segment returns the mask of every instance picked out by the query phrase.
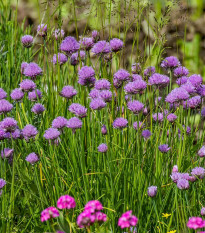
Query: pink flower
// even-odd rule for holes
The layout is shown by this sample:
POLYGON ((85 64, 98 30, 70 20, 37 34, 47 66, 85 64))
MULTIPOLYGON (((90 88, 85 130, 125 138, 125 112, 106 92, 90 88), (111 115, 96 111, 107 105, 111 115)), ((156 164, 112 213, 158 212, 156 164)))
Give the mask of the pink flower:
POLYGON ((202 218, 198 217, 190 217, 187 224, 187 227, 192 229, 196 229, 205 227, 205 222, 202 218))
POLYGON ((91 214, 91 212, 90 211, 86 211, 86 210, 82 212, 77 218, 77 223, 80 228, 84 228, 88 226, 89 226, 94 223, 96 218, 95 215, 91 214))
POLYGON ((100 201, 96 200, 92 200, 90 201, 86 204, 84 210, 86 211, 90 211, 88 212, 93 213, 99 211, 103 209, 103 207, 100 201))
POLYGON ((106 222, 107 221, 107 217, 106 214, 105 214, 101 212, 96 212, 96 221, 101 222, 106 222))
POLYGON ((123 215, 119 218, 118 222, 118 226, 122 227, 121 228, 121 229, 130 227, 131 226, 135 226, 138 222, 138 220, 136 216, 132 215, 132 210, 128 211, 122 214, 123 215))
POLYGON ((76 205, 75 200, 74 198, 68 195, 63 195, 65 196, 61 196, 58 200, 57 203, 57 207, 60 209, 70 209, 75 208, 76 205))
POLYGON ((55 218, 59 216, 59 212, 56 208, 51 206, 51 207, 46 208, 46 209, 41 212, 41 220, 42 222, 46 221, 51 218, 55 218))

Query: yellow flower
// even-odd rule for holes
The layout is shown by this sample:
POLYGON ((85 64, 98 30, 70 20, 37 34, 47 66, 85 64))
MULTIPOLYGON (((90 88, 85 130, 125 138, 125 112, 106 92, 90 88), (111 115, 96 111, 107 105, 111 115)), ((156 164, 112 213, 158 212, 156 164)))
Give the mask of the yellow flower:
POLYGON ((167 219, 170 215, 171 217, 171 214, 165 213, 166 214, 162 213, 163 216, 161 216, 166 218, 167 219))
POLYGON ((177 231, 175 230, 171 230, 173 231, 169 231, 168 233, 175 233, 177 231))

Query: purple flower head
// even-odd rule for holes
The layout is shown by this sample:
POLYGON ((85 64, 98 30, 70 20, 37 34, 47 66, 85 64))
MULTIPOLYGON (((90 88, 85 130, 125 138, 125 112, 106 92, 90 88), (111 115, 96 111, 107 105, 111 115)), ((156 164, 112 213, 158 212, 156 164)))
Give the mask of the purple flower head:
POLYGON ((5 139, 6 134, 4 130, 1 128, 0 129, 0 141, 5 139))
POLYGON ((181 88, 185 89, 189 94, 192 94, 196 92, 196 88, 189 82, 189 79, 185 84, 181 85, 181 88))
POLYGON ((130 82, 126 84, 124 88, 125 92, 129 94, 133 94, 142 93, 142 91, 146 89, 147 85, 145 81, 141 80, 138 81, 130 82))
POLYGON ((84 228, 89 226, 93 224, 94 223, 96 219, 95 215, 90 212, 91 211, 83 211, 77 218, 77 224, 80 228, 84 228))
POLYGON ((78 74, 79 80, 78 78, 78 83, 84 86, 88 85, 92 86, 95 82, 96 81, 95 78, 95 72, 93 68, 91 67, 86 66, 82 67, 79 71, 78 74))
POLYGON ((121 229, 128 228, 131 226, 136 226, 138 222, 138 220, 136 216, 132 215, 132 211, 128 211, 124 213, 123 213, 121 217, 120 217, 118 221, 118 225, 121 229))
POLYGON ((198 155, 201 157, 205 157, 205 146, 202 146, 200 150, 198 151, 198 155))
POLYGON ((94 213, 99 211, 103 209, 103 207, 100 201, 96 200, 92 200, 90 201, 85 205, 84 210, 85 211, 89 211, 90 213, 94 213))
POLYGON ((0 178, 0 189, 1 189, 6 185, 6 181, 4 179, 0 178))
POLYGON ((25 126, 22 130, 23 135, 26 140, 28 140, 32 138, 36 138, 35 137, 38 133, 38 132, 37 128, 30 124, 29 124, 25 126))
POLYGON ((201 111, 201 116, 204 117, 205 117, 205 106, 201 111))
POLYGON ((42 98, 42 94, 40 90, 36 89, 28 93, 28 99, 32 101, 37 101, 37 100, 42 98), (36 96, 38 95, 38 97, 36 96), (36 94, 37 92, 37 95, 36 94))
POLYGON ((186 67, 180 66, 174 69, 174 76, 178 78, 178 77, 187 76, 189 73, 188 69, 186 67))
POLYGON ((152 115, 153 118, 155 122, 159 121, 157 122, 162 122, 164 117, 163 118, 163 113, 156 113, 152 115))
POLYGON ((10 117, 6 117, 8 118, 4 118, 2 122, 1 120, 1 128, 6 132, 14 132, 16 130, 17 126, 17 121, 14 119, 10 117))
POLYGON ((24 47, 29 48, 32 46, 33 42, 33 36, 29 35, 24 35, 23 37, 22 35, 21 41, 24 47))
POLYGON ((149 187, 148 188, 148 196, 153 197, 155 197, 157 193, 157 186, 151 186, 149 187))
POLYGON ((144 123, 140 121, 138 123, 137 121, 133 123, 133 127, 135 130, 142 129, 146 126, 145 125, 144 123))
POLYGON ((151 76, 150 77, 148 81, 149 85, 156 86, 157 88, 161 88, 166 86, 168 85, 170 81, 168 76, 157 73, 155 73, 151 76))
POLYGON ((14 150, 10 148, 4 148, 1 152, 1 157, 4 158, 9 158, 13 156, 14 150))
POLYGON ((32 78, 33 79, 34 79, 38 76, 42 75, 43 70, 42 72, 42 70, 36 63, 32 62, 28 64, 25 68, 23 73, 24 75, 32 78))
POLYGON ((76 203, 74 198, 68 195, 64 195, 60 197, 57 202, 57 207, 60 209, 72 209, 76 207, 76 203))
POLYGON ((132 79, 133 83, 135 81, 142 81, 143 80, 141 75, 137 74, 132 74, 132 79))
POLYGON ((22 100, 23 96, 24 98, 24 92, 19 88, 14 89, 11 93, 11 95, 10 95, 12 99, 18 101, 22 100))
POLYGON ((116 118, 113 123, 113 127, 116 129, 121 129, 121 130, 126 127, 127 127, 128 123, 127 119, 121 118, 116 118))
POLYGON ((5 133, 4 137, 8 139, 12 139, 10 138, 15 139, 23 139, 22 130, 19 130, 18 128, 16 129, 15 130, 15 131, 10 133, 10 132, 5 133))
POLYGON ((53 59, 53 63, 54 65, 58 63, 58 64, 62 65, 67 62, 68 58, 67 60, 67 56, 62 53, 57 53, 59 54, 54 54, 53 59))
POLYGON ((69 56, 73 53, 78 51, 80 47, 80 45, 74 37, 70 36, 69 36, 65 38, 62 42, 60 46, 60 50, 64 52, 69 56))
POLYGON ((69 99, 73 98, 77 93, 77 92, 73 87, 68 85, 69 86, 65 86, 63 87, 61 93, 60 91, 60 96, 65 97, 63 98, 69 99))
POLYGON ((129 81, 130 79, 130 73, 127 71, 123 69, 118 70, 114 75, 114 78, 120 81, 129 81))
POLYGON ((189 94, 184 88, 180 87, 178 88, 176 88, 171 91, 167 96, 165 100, 166 102, 171 103, 175 103, 183 101, 188 99, 189 98, 189 94))
POLYGON ((93 38, 91 37, 85 37, 80 40, 80 44, 81 48, 87 51, 88 51, 93 47, 94 43, 93 38))
POLYGON ((103 125, 101 129, 101 133, 104 135, 108 134, 107 133, 107 129, 105 125, 103 125))
POLYGON ((101 90, 110 90, 111 84, 108 80, 104 79, 101 79, 96 81, 94 87, 96 88, 94 89, 101 90))
POLYGON ((19 85, 22 90, 26 92, 28 92, 34 90, 36 87, 36 85, 32 80, 26 79, 22 81, 19 85))
POLYGON ((109 90, 102 90, 99 94, 100 98, 101 98, 106 102, 111 102, 112 100, 112 92, 109 90))
POLYGON ((184 189, 189 189, 189 181, 186 179, 181 178, 177 180, 177 186, 178 188, 183 190, 184 189))
POLYGON ((199 85, 201 86, 197 87, 196 91, 198 95, 202 96, 200 97, 205 97, 205 85, 199 85))
POLYGON ((183 84, 187 83, 188 79, 188 77, 183 76, 179 78, 176 80, 176 82, 178 85, 179 86, 183 85, 183 84))
POLYGON ((55 29, 53 34, 56 40, 57 40, 64 37, 65 33, 63 29, 55 29))
POLYGON ((173 68, 178 67, 176 66, 180 66, 180 62, 179 61, 176 57, 172 56, 168 57, 167 57, 162 61, 161 66, 162 67, 166 69, 173 68))
POLYGON ((106 214, 105 214, 101 212, 97 212, 95 213, 96 221, 101 222, 106 222, 107 220, 107 218, 106 214))
POLYGON ((74 103, 70 105, 68 110, 72 113, 74 113, 77 117, 82 118, 86 117, 87 115, 87 108, 86 108, 83 106, 77 103, 74 103))
POLYGON ((41 212, 41 222, 47 221, 48 219, 53 218, 59 217, 59 212, 56 208, 51 206, 51 207, 46 208, 46 209, 41 212))
POLYGON ((85 51, 78 51, 80 52, 73 53, 70 58, 70 64, 74 66, 77 66, 75 65, 79 64, 80 59, 82 61, 86 60, 85 59, 86 55, 85 51))
POLYGON ((45 37, 47 34, 47 25, 45 24, 40 24, 39 26, 38 24, 37 31, 38 35, 43 36, 41 37, 45 37))
POLYGON ((7 98, 7 94, 1 87, 0 90, 0 100, 7 98))
POLYGON ((21 74, 25 74, 24 73, 25 68, 28 66, 28 63, 26 62, 22 62, 21 65, 21 74))
POLYGON ((99 32, 97 30, 93 30, 95 31, 92 31, 92 38, 94 42, 95 42, 99 41, 100 37, 99 32))
POLYGON ((177 116, 175 114, 171 113, 167 115, 167 120, 170 122, 174 122, 177 118, 177 116))
POLYGON ((203 179, 205 175, 205 169, 201 167, 195 167, 194 169, 193 167, 191 174, 196 177, 200 179, 203 179))
POLYGON ((39 161, 39 157, 36 155, 37 154, 33 152, 31 153, 27 156, 25 160, 33 165, 34 164, 38 161, 39 161))
POLYGON ((111 49, 109 43, 104 40, 100 41, 99 41, 95 44, 94 45, 91 51, 93 53, 96 55, 106 54, 111 52, 111 49))
POLYGON ((144 76, 147 77, 153 75, 156 71, 154 66, 151 66, 147 68, 144 70, 144 76))
POLYGON ((159 151, 163 153, 166 153, 172 148, 167 145, 169 144, 163 144, 158 147, 159 151))
POLYGON ((131 69, 133 74, 139 74, 141 71, 141 67, 140 63, 134 63, 133 65, 132 63, 131 69))
POLYGON ((187 227, 191 229, 196 229, 194 230, 205 227, 205 222, 202 218, 198 217, 190 217, 187 224, 187 227))
POLYGON ((140 102, 136 100, 132 100, 134 101, 129 101, 127 105, 128 109, 134 113, 135 114, 139 114, 143 109, 144 108, 144 104, 143 104, 140 102))
POLYGON ((67 127, 71 129, 72 129, 73 133, 75 133, 76 129, 78 129, 82 128, 82 121, 76 117, 72 117, 74 118, 70 118, 67 123, 67 127))
POLYGON ((148 130, 143 130, 142 132, 142 136, 146 139, 151 138, 149 137, 153 134, 148 130))
POLYGON ((99 145, 98 148, 98 152, 105 153, 107 152, 108 148, 106 144, 104 143, 103 143, 99 145))
POLYGON ((93 98, 91 99, 100 98, 100 90, 94 89, 92 89, 89 94, 89 97, 93 98))
POLYGON ((201 211, 201 215, 204 216, 205 214, 205 207, 202 207, 201 211))
POLYGON ((53 140, 58 139, 59 135, 60 137, 60 131, 59 133, 58 129, 52 128, 50 128, 46 130, 44 134, 44 138, 48 140, 53 140))
POLYGON ((201 105, 201 97, 199 96, 195 96, 191 98, 187 101, 187 107, 189 108, 194 109, 201 105))
POLYGON ((41 104, 40 103, 36 103, 32 108, 31 111, 36 114, 40 114, 44 112, 45 111, 45 107, 41 104))
POLYGON ((90 104, 90 108, 94 110, 99 110, 105 107, 106 105, 105 101, 103 99, 99 98, 95 98, 94 100, 93 98, 90 104))
MULTIPOLYGON (((178 183, 176 182, 180 179, 183 179, 190 180, 190 175, 188 173, 184 173, 174 172, 170 175, 172 176, 170 176, 174 183, 178 183)), ((178 168, 175 169, 178 170, 178 168)))
POLYGON ((55 118, 52 123, 52 127, 57 129, 61 129, 67 126, 67 124, 68 120, 65 118, 61 116, 60 116, 56 118, 55 118))
POLYGON ((123 47, 123 43, 124 45, 123 41, 117 38, 112 38, 114 39, 110 40, 110 45, 111 49, 113 52, 117 52, 121 50, 123 47))
POLYGON ((194 74, 190 76, 188 81, 196 88, 200 86, 201 85, 203 80, 201 76, 196 74, 194 74))
POLYGON ((7 113, 11 111, 13 107, 13 105, 8 101, 4 99, 1 99, 0 102, 0 115, 4 113, 7 113))
POLYGON ((176 165, 174 165, 172 171, 172 173, 174 173, 178 172, 178 166, 176 165))

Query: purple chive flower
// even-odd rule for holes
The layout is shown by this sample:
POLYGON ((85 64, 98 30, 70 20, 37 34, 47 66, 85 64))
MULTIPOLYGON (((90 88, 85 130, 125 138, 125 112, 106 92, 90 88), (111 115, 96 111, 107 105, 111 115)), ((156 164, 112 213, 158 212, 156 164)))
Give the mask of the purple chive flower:
POLYGON ((42 72, 42 70, 36 63, 32 62, 30 63, 28 63, 28 64, 25 68, 23 73, 24 75, 32 78, 33 79, 34 79, 38 76, 42 75, 43 70, 42 72))
POLYGON ((80 45, 74 37, 69 36, 65 38, 62 42, 60 46, 60 50, 64 52, 69 56, 73 53, 78 51, 80 47, 80 45))
POLYGON ((121 50, 123 47, 123 43, 124 45, 123 41, 117 38, 112 38, 114 39, 110 40, 110 45, 111 49, 113 52, 117 52, 121 50))
POLYGON ((71 129, 72 129, 73 133, 75 133, 76 129, 78 129, 82 128, 82 122, 79 118, 75 117, 71 118, 70 118, 67 123, 67 127, 71 129))
POLYGON ((64 37, 65 33, 63 29, 55 29, 53 34, 56 40, 57 40, 64 37))
POLYGON ((188 80, 195 88, 199 87, 202 83, 203 80, 201 76, 196 74, 194 74, 190 76, 188 80))
POLYGON ((47 25, 45 24, 40 24, 39 26, 38 24, 37 30, 37 34, 43 37, 45 37, 47 34, 47 25))
POLYGON ((125 92, 129 94, 133 94, 142 93, 142 91, 146 89, 147 85, 145 81, 141 80, 138 81, 130 82, 126 84, 124 88, 125 92))
POLYGON ((187 101, 187 107, 191 108, 192 109, 196 108, 201 105, 201 97, 199 96, 195 96, 191 98, 187 101))
POLYGON ((101 90, 110 90, 111 84, 108 80, 104 79, 101 79, 96 81, 94 87, 96 88, 94 89, 101 90))
POLYGON ((94 42, 95 42, 99 41, 100 37, 99 32, 95 30, 93 31, 92 32, 92 38, 94 42))
POLYGON ((139 114, 143 109, 144 108, 144 104, 143 104, 140 102, 136 100, 132 100, 134 101, 129 101, 127 105, 127 108, 135 114, 139 114))
POLYGON ((156 71, 154 66, 151 66, 147 68, 144 70, 144 76, 147 77, 153 75, 156 71))
POLYGON ((94 213, 99 211, 103 209, 103 207, 100 201, 96 200, 92 200, 90 201, 85 205, 84 210, 85 211, 89 211, 90 213, 94 213))
POLYGON ((176 66, 180 66, 180 62, 179 61, 176 57, 172 56, 168 57, 167 57, 162 61, 161 66, 162 67, 166 69, 173 68, 178 67, 176 66))
POLYGON ((198 217, 190 217, 188 223, 187 222, 187 227, 191 229, 196 229, 194 230, 205 227, 205 222, 202 218, 198 217))
POLYGON ((156 113, 152 115, 153 118, 156 123, 158 120, 158 122, 162 122, 163 120, 163 113, 156 113))
POLYGON ((0 178, 0 189, 1 189, 6 185, 6 181, 4 179, 0 178))
POLYGON ((93 224, 94 223, 96 219, 95 215, 94 215, 88 211, 83 211, 77 218, 77 224, 80 228, 84 228, 89 226, 93 224))
POLYGON ((180 66, 174 69, 174 76, 178 78, 178 77, 187 76, 189 73, 188 69, 186 67, 180 66))
POLYGON ((1 122, 1 128, 6 132, 14 132, 16 130, 17 126, 17 121, 14 119, 10 117, 6 117, 8 118, 4 118, 1 122))
POLYGON ((0 129, 0 141, 5 139, 6 134, 4 130, 1 128, 0 129))
POLYGON ((185 84, 181 85, 181 88, 185 89, 189 94, 192 94, 196 92, 196 89, 188 80, 185 84))
POLYGON ((202 96, 200 97, 205 97, 205 85, 199 85, 201 86, 197 87, 196 91, 198 95, 202 96))
POLYGON ((61 96, 67 99, 70 99, 74 97, 77 93, 77 92, 73 87, 68 85, 69 86, 65 86, 63 87, 61 92, 59 93, 60 95, 61 96))
POLYGON ((7 94, 1 87, 0 90, 0 100, 7 98, 7 94))
POLYGON ((41 222, 47 221, 48 219, 53 218, 59 217, 59 212, 56 208, 51 206, 51 207, 46 208, 46 209, 41 212, 41 222))
POLYGON ((10 148, 4 148, 1 152, 1 157, 4 158, 9 158, 13 156, 14 150, 10 148))
POLYGON ((34 164, 38 161, 39 161, 39 157, 36 155, 37 154, 33 152, 31 153, 27 156, 25 160, 33 165, 34 164))
POLYGON ((178 166, 176 165, 174 165, 172 171, 172 173, 174 173, 178 172, 178 166))
POLYGON ((59 133, 58 129, 52 128, 50 128, 46 130, 44 134, 44 138, 48 140, 53 140, 58 139, 59 135, 60 137, 60 131, 59 133))
POLYGON ((201 167, 195 167, 194 169, 193 167, 191 174, 196 177, 200 179, 203 179, 205 175, 205 169, 201 167))
POLYGON ((111 49, 109 43, 104 40, 103 41, 99 41, 95 44, 94 45, 91 51, 93 53, 96 55, 106 54, 111 52, 111 49))
POLYGON ((11 111, 13 107, 13 105, 8 101, 4 99, 1 99, 0 102, 0 115, 4 113, 7 113, 11 111))
POLYGON ((87 108, 86 108, 83 106, 77 103, 74 103, 70 105, 68 110, 72 113, 74 113, 77 117, 82 118, 86 117, 87 115, 87 108))
POLYGON ((183 76, 179 78, 176 80, 176 82, 178 85, 179 86, 183 85, 183 84, 187 83, 188 79, 188 77, 183 76))
POLYGON ((149 187, 148 188, 148 196, 153 197, 155 197, 157 193, 157 186, 151 186, 149 187))
POLYGON ((138 74, 132 74, 132 79, 133 83, 135 81, 143 81, 142 76, 138 74))
POLYGON ((89 94, 89 97, 93 98, 91 99, 100 98, 100 91, 96 89, 92 89, 89 94))
POLYGON ((84 86, 88 85, 92 86, 95 82, 96 81, 95 76, 95 72, 93 68, 91 67, 86 66, 82 67, 79 71, 78 74, 79 80, 78 78, 78 83, 84 86))
POLYGON ((146 126, 145 125, 143 122, 139 121, 140 122, 135 122, 133 123, 133 127, 135 130, 142 129, 146 126))
POLYGON ((126 127, 127 127, 128 123, 127 119, 122 118, 119 118, 115 119, 113 123, 113 127, 116 129, 121 129, 121 130, 126 127))
POLYGON ((42 94, 40 90, 36 89, 28 93, 28 99, 32 101, 37 101, 37 100, 42 98, 42 94), (38 97, 36 96, 38 95, 38 97), (36 94, 37 92, 37 95, 36 94))
POLYGON ((205 157, 205 146, 202 146, 198 152, 198 155, 201 157, 205 157))
POLYGON ((24 35, 26 36, 22 36, 21 41, 24 47, 29 48, 32 46, 33 42, 33 36, 29 35, 24 35))
POLYGON ((40 103, 36 103, 32 108, 31 111, 36 114, 40 114, 44 112, 45 111, 45 107, 41 104, 40 103))
POLYGON ((98 152, 105 153, 107 152, 108 148, 108 146, 104 143, 103 143, 99 145, 98 148, 98 152))
POLYGON ((131 69, 133 74, 139 74, 141 71, 141 67, 140 63, 134 63, 133 65, 132 63, 131 69))
POLYGON ((201 211, 201 215, 204 216, 205 214, 205 207, 202 207, 201 211))
POLYGON ((126 81, 130 80, 130 73, 127 71, 123 69, 118 70, 114 75, 114 78, 120 81, 126 81))
POLYGON ((121 229, 128 228, 132 226, 136 226, 138 222, 138 220, 136 216, 132 215, 132 211, 128 211, 124 213, 123 213, 121 217, 120 217, 118 221, 118 225, 121 229))
POLYGON ((22 81, 19 85, 22 90, 26 92, 28 92, 34 90, 36 87, 36 85, 32 80, 26 79, 22 81))
POLYGON ((77 66, 75 65, 79 64, 80 59, 82 61, 86 60, 85 59, 86 55, 85 51, 81 51, 79 52, 73 53, 70 58, 70 64, 74 66, 77 66))
POLYGON ((68 58, 67 60, 67 56, 62 53, 57 53, 59 54, 54 54, 53 59, 53 64, 57 64, 57 63, 61 65, 67 62, 68 58))
POLYGON ((201 116, 204 117, 205 117, 205 106, 201 111, 201 116))
POLYGON ((186 179, 181 179, 181 178, 177 180, 177 187, 182 190, 185 189, 189 189, 189 181, 186 179))
POLYGON ((105 102, 109 102, 112 101, 112 92, 109 90, 102 90, 99 94, 100 98, 102 98, 105 102))
POLYGON ((177 118, 177 116, 175 114, 171 113, 167 115, 167 120, 170 122, 174 122, 177 118))
POLYGON ((19 88, 14 89, 11 93, 11 95, 10 95, 12 99, 18 101, 22 100, 23 96, 24 98, 24 92, 19 88))
POLYGON ((183 101, 188 99, 189 98, 189 94, 186 90, 181 87, 177 88, 176 88, 171 91, 167 96, 165 100, 166 102, 171 103, 175 103, 183 101))
POLYGON ((108 134, 107 133, 107 129, 105 125, 103 125, 101 129, 101 133, 104 135, 108 134))
POLYGON ((14 139, 22 139, 23 138, 22 131, 17 128, 18 129, 14 129, 16 130, 10 133, 8 132, 4 134, 4 138, 11 139, 11 138, 14 139))
POLYGON ((148 130, 143 130, 142 132, 142 136, 146 139, 147 139, 152 135, 150 131, 148 130))
POLYGON ((95 98, 94 100, 93 98, 90 104, 90 108, 94 110, 99 110, 105 107, 106 105, 105 101, 103 99, 99 98, 95 98))
POLYGON ((158 147, 158 148, 160 152, 165 153, 167 153, 171 148, 167 145, 169 144, 163 144, 158 147))
POLYGON ((74 198, 68 195, 64 195, 60 197, 57 202, 57 207, 60 209, 72 209, 76 207, 76 203, 74 198))
POLYGON ((148 81, 149 85, 156 86, 158 88, 166 87, 169 83, 170 81, 168 76, 157 73, 155 73, 151 76, 150 77, 148 81))
POLYGON ((61 129, 67 126, 67 124, 68 120, 65 118, 60 116, 56 118, 55 118, 52 123, 52 127, 57 129, 61 129))
POLYGON ((26 62, 22 62, 21 65, 21 74, 25 74, 24 73, 25 68, 28 66, 28 63, 26 62))
POLYGON ((22 130, 22 133, 25 139, 28 140, 32 138, 34 139, 35 137, 38 133, 38 132, 37 128, 30 124, 26 125, 22 130))
POLYGON ((81 48, 87 51, 88 51, 92 48, 94 44, 93 39, 92 37, 85 37, 80 40, 80 44, 81 48))

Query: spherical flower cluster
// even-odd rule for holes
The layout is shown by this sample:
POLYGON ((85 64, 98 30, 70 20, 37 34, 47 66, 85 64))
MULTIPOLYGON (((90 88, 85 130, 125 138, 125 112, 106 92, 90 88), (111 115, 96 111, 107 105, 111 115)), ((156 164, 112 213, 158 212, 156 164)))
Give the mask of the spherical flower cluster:
POLYGON ((72 113, 74 113, 77 117, 82 118, 86 117, 87 115, 87 108, 86 108, 83 106, 77 103, 74 103, 70 105, 68 110, 72 113))
POLYGON ((161 151, 159 152, 166 153, 172 148, 167 145, 169 144, 163 144, 161 145, 157 148, 161 151))
POLYGON ((190 76, 188 80, 195 88, 199 87, 202 83, 203 80, 201 76, 196 74, 194 74, 190 76))
POLYGON ((13 105, 8 101, 4 99, 1 99, 0 102, 0 115, 4 113, 7 113, 11 111, 13 107, 13 105))
POLYGON ((69 86, 64 86, 61 91, 60 94, 60 96, 65 97, 63 98, 69 99, 73 98, 77 93, 77 92, 73 87, 68 85, 69 86))
POLYGON ((93 98, 90 104, 90 108, 94 110, 99 110, 105 107, 106 105, 105 101, 103 99, 99 98, 95 98, 94 100, 93 98))
POLYGON ((177 187, 180 189, 189 189, 189 181, 186 179, 181 178, 177 180, 177 187))
POLYGON ((144 76, 147 77, 153 75, 156 71, 154 66, 151 66, 147 68, 144 70, 144 76))
POLYGON ((53 33, 54 36, 56 40, 57 40, 64 37, 65 33, 63 29, 55 29, 53 33))
POLYGON ((52 127, 57 129, 61 129, 67 126, 67 124, 68 120, 65 118, 60 116, 56 118, 55 118, 52 123, 52 127))
POLYGON ((174 68, 178 66, 180 66, 180 62, 179 61, 176 57, 172 56, 168 57, 167 57, 162 61, 161 66, 162 67, 166 69, 170 68, 174 68))
POLYGON ((137 121, 133 123, 133 127, 135 130, 142 129, 146 126, 145 125, 144 123, 140 121, 138 123, 137 121))
POLYGON ((85 50, 88 51, 93 47, 94 43, 94 42, 92 37, 85 37, 81 39, 80 42, 80 47, 85 50))
POLYGON ((119 118, 115 119, 113 123, 113 127, 116 129, 121 129, 121 130, 126 127, 127 127, 128 123, 127 119, 122 118, 119 118))
POLYGON ((30 124, 26 125, 22 130, 22 133, 25 139, 28 140, 32 138, 36 138, 35 137, 38 133, 38 132, 37 128, 30 124))
POLYGON ((112 92, 109 90, 102 90, 101 92, 100 90, 99 97, 101 98, 106 102, 111 102, 112 100, 112 92))
POLYGON ((73 53, 70 58, 70 64, 74 66, 77 66, 75 65, 79 64, 80 59, 82 61, 86 60, 85 59, 86 55, 85 51, 78 51, 80 52, 73 53))
POLYGON ((59 54, 54 54, 53 59, 53 64, 57 64, 57 63, 61 65, 67 62, 67 60, 68 60, 66 55, 62 53, 57 53, 59 54))
POLYGON ((138 220, 136 216, 132 215, 132 211, 130 211, 132 210, 128 211, 122 214, 122 215, 119 219, 118 221, 118 225, 121 229, 128 228, 132 226, 136 226, 138 222, 138 220))
POLYGON ((155 197, 157 193, 157 186, 151 186, 149 187, 148 188, 148 196, 153 197, 155 197))
POLYGON ((89 94, 89 97, 93 98, 91 99, 100 98, 100 90, 94 89, 92 89, 89 94))
POLYGON ((73 133, 75 133, 76 129, 78 129, 82 128, 82 121, 76 117, 72 117, 74 118, 70 118, 67 123, 67 127, 71 129, 72 129, 73 133))
POLYGON ((98 152, 105 153, 106 153, 108 149, 107 144, 103 143, 99 145, 98 148, 98 152))
POLYGON ((198 155, 201 157, 205 157, 205 146, 202 146, 198 152, 198 155))
POLYGON ((93 31, 92 32, 92 38, 94 42, 95 42, 99 41, 100 37, 99 32, 95 30, 93 31))
POLYGON ((179 86, 183 85, 183 84, 187 83, 188 79, 188 77, 183 76, 179 78, 176 80, 176 82, 178 85, 179 86))
POLYGON ((31 79, 35 79, 37 76, 42 75, 43 70, 42 72, 42 70, 36 63, 32 62, 30 63, 28 63, 23 72, 24 75, 33 78, 31 79))
POLYGON ((0 189, 1 189, 6 185, 6 181, 4 179, 0 178, 0 189))
POLYGON ((196 229, 194 230, 205 227, 205 220, 201 219, 203 218, 197 217, 190 217, 187 224, 187 227, 191 229, 196 229))
POLYGON ((96 55, 106 54, 112 51, 111 50, 109 43, 104 40, 103 41, 99 41, 95 44, 94 45, 91 51, 96 55))
POLYGON ((42 94, 40 90, 36 89, 28 93, 28 99, 32 101, 37 101, 37 100, 42 98, 42 94))
POLYGON ((78 74, 79 80, 78 78, 78 83, 84 86, 89 85, 91 86, 94 85, 94 84, 96 80, 94 76, 95 76, 95 72, 93 68, 91 67, 86 66, 82 67, 79 71, 78 74))
POLYGON ((14 132, 16 130, 17 126, 17 121, 10 117, 6 117, 8 118, 4 118, 2 122, 1 120, 1 128, 6 132, 14 132))
POLYGON ((187 76, 189 73, 188 69, 186 67, 180 66, 175 69, 174 70, 174 76, 177 77, 187 76))
POLYGON ((205 85, 202 85, 202 84, 198 87, 197 87, 196 91, 198 95, 202 96, 200 97, 205 97, 205 85))
POLYGON ((72 209, 76 207, 76 203, 74 198, 68 195, 64 195, 60 197, 57 202, 57 207, 60 209, 72 209))
POLYGON ((123 82, 128 81, 130 80, 130 76, 129 72, 123 69, 118 70, 115 74, 114 73, 113 83, 115 87, 116 88, 120 88, 123 84, 123 82))
POLYGON ((168 76, 157 73, 155 73, 151 76, 150 77, 148 81, 149 85, 156 86, 157 88, 161 88, 166 86, 168 85, 170 81, 168 76))
POLYGON ((101 128, 101 133, 104 135, 108 134, 107 133, 107 128, 104 124, 101 128))
POLYGON ((4 148, 1 152, 1 157, 4 158, 8 159, 9 158, 13 156, 14 150, 10 148, 4 148))
POLYGON ((143 130, 142 132, 142 136, 146 139, 151 138, 149 137, 153 134, 148 130, 143 130))
POLYGON ((0 140, 4 140, 6 135, 5 131, 1 128, 0 129, 0 140))
POLYGON ((1 87, 0 90, 0 100, 7 98, 7 94, 1 87))
POLYGON ((192 109, 197 108, 200 104, 201 106, 201 97, 199 96, 195 96, 191 98, 187 101, 187 107, 191 108, 192 109))
POLYGON ((29 35, 24 35, 23 37, 22 35, 21 41, 24 47, 28 48, 32 46, 33 42, 33 36, 29 35))
POLYGON ((24 92, 19 88, 14 89, 11 93, 11 95, 10 95, 12 99, 18 101, 22 100, 23 96, 24 98, 24 92))
POLYGON ((31 153, 27 156, 25 160, 33 165, 34 164, 38 161, 39 161, 39 157, 36 155, 37 154, 33 152, 31 153))
POLYGON ((156 113, 152 115, 153 118, 156 123, 158 120, 158 122, 162 122, 163 120, 163 113, 156 113))
POLYGON ((141 75, 137 74, 132 74, 132 79, 133 83, 135 81, 142 81, 143 79, 141 75))
POLYGON ((97 80, 95 83, 94 88, 98 90, 110 90, 111 84, 108 80, 104 79, 99 79, 101 80, 97 80))
POLYGON ((22 81, 19 85, 21 89, 25 92, 28 92, 34 90, 36 87, 36 85, 32 80, 26 79, 22 81))
POLYGON ((31 111, 36 114, 40 114, 44 112, 45 111, 45 107, 41 104, 40 103, 36 103, 32 108, 31 111))
POLYGON ((132 100, 134 101, 129 101, 127 105, 128 109, 134 113, 135 114, 139 114, 143 109, 144 108, 144 104, 143 104, 140 102, 136 100, 132 100))
POLYGON ((21 67, 21 74, 25 74, 24 73, 25 68, 28 66, 28 63, 26 62, 22 62, 21 67))
POLYGON ((193 167, 191 174, 196 177, 200 179, 203 179, 205 175, 205 169, 201 167, 195 167, 194 169, 193 167))
POLYGON ((139 81, 130 82, 126 84, 124 88, 125 92, 129 94, 133 94, 142 93, 142 91, 146 89, 147 85, 145 81, 141 80, 137 80, 139 81))
POLYGON ((69 36, 65 38, 62 42, 60 46, 60 50, 64 52, 69 56, 73 53, 78 51, 80 47, 80 45, 76 40, 74 37, 70 36, 69 36))
POLYGON ((170 122, 174 122, 177 118, 177 116, 175 114, 171 113, 167 115, 167 120, 170 122))
POLYGON ((185 89, 189 94, 192 94, 196 92, 196 88, 191 84, 189 80, 186 82, 187 83, 181 85, 181 88, 185 89))
POLYGON ((123 41, 117 38, 112 38, 114 39, 110 40, 110 45, 111 49, 113 52, 117 52, 121 50, 123 47, 123 43, 124 45, 123 41))
POLYGON ((174 165, 172 171, 172 173, 174 173, 178 172, 178 166, 176 165, 174 165))
POLYGON ((59 217, 59 212, 56 208, 51 206, 51 207, 46 208, 46 209, 41 212, 41 220, 42 222, 46 221, 51 218, 54 218, 59 217))
POLYGON ((142 68, 141 67, 140 63, 134 63, 133 65, 132 63, 131 69, 133 74, 139 74, 140 73, 142 68))
POLYGON ((38 35, 43 36, 41 37, 45 37, 47 34, 47 25, 45 24, 40 24, 39 26, 38 24, 37 31, 38 35))
POLYGON ((188 99, 189 98, 189 94, 184 88, 180 87, 178 88, 176 88, 169 93, 166 98, 165 101, 169 103, 175 103, 183 101, 188 99))
POLYGON ((44 134, 44 138, 48 140, 53 140, 57 139, 60 135, 60 131, 59 133, 58 129, 52 128, 50 128, 46 130, 44 134))
POLYGON ((171 177, 171 178, 174 183, 178 183, 176 182, 180 179, 183 179, 190 180, 190 175, 187 173, 180 173, 178 172, 178 168, 176 169, 177 171, 173 172, 170 177, 171 177))

